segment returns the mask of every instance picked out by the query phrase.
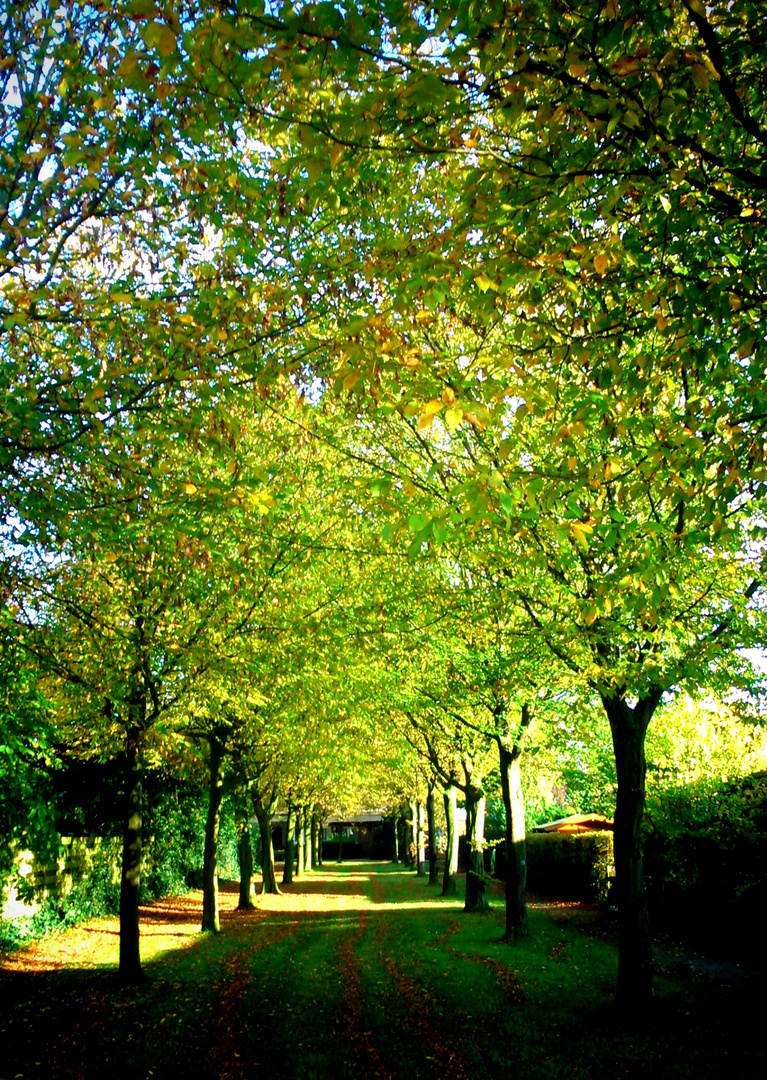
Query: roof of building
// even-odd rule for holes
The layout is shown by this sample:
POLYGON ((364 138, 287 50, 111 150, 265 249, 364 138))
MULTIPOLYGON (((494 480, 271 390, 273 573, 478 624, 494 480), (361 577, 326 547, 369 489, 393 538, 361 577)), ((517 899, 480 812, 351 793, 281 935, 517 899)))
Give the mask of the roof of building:
POLYGON ((587 814, 583 815, 573 815, 535 826, 531 831, 536 832, 579 832, 602 831, 612 831, 614 827, 613 820, 602 815, 596 814, 587 814))

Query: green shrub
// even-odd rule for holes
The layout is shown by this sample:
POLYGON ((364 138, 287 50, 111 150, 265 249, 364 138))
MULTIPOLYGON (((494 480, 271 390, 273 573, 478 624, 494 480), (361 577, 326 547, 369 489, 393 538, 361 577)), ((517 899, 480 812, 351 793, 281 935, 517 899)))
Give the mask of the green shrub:
POLYGON ((66 929, 86 919, 117 913, 119 909, 120 886, 109 863, 99 863, 93 867, 87 878, 76 883, 68 894, 46 897, 35 914, 8 920, 0 919, 0 952, 9 951, 29 942, 66 929))

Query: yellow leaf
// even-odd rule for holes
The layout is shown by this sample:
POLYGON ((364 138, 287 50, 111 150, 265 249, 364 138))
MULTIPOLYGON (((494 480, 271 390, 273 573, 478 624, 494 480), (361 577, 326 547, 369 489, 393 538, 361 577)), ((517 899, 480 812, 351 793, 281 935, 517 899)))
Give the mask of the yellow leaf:
POLYGON ((443 401, 439 400, 433 400, 422 406, 422 413, 425 415, 434 415, 443 409, 443 401))
POLYGON ((573 522, 570 527, 572 536, 580 548, 585 551, 588 550, 588 535, 593 532, 593 528, 585 523, 577 523, 573 522))
POLYGON ((450 408, 445 412, 445 422, 449 430, 453 431, 459 426, 463 417, 463 411, 458 407, 450 408))
POLYGON ((729 304, 732 310, 735 311, 739 310, 742 305, 742 303, 738 295, 734 293, 729 293, 729 304))
POLYGON ((570 74, 576 78, 579 78, 585 74, 588 69, 588 64, 581 62, 574 62, 569 65, 568 70, 570 74))
POLYGON ((490 289, 498 290, 495 282, 484 273, 481 273, 475 276, 475 282, 483 294, 490 289))
POLYGON ((607 256, 603 254, 600 254, 594 257, 594 268, 598 273, 603 274, 609 264, 609 260, 607 256))
POLYGON ((415 319, 417 323, 424 323, 428 322, 432 320, 432 315, 430 312, 423 310, 416 312, 415 319))
POLYGON ((343 390, 352 390, 361 378, 361 373, 356 371, 351 371, 345 378, 343 382, 343 390))
POLYGON ((455 393, 451 387, 445 387, 442 392, 441 399, 442 397, 442 402, 446 405, 452 405, 456 402, 456 397, 455 393))
POLYGON ((418 422, 417 427, 417 431, 424 431, 429 429, 433 424, 435 417, 435 413, 427 413, 422 416, 418 422))
POLYGON ((184 492, 189 495, 194 495, 197 491, 197 486, 192 483, 184 483, 183 488, 184 492))

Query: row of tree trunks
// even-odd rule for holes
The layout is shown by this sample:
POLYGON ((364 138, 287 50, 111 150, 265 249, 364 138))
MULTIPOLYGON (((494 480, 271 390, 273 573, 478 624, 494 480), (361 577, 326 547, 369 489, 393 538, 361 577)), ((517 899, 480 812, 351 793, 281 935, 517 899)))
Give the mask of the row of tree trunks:
POLYGON ((240 874, 238 905, 238 910, 248 910, 254 908, 254 899, 255 893, 253 881, 254 863, 247 801, 243 789, 239 786, 234 793, 235 825, 237 838, 239 870, 240 874))

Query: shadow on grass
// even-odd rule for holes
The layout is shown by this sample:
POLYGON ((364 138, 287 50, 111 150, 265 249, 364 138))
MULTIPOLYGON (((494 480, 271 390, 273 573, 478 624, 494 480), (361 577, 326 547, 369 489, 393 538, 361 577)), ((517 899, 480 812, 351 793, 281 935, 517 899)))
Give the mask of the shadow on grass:
MULTIPOLYGON (((462 915, 460 898, 443 902, 422 878, 391 864, 347 863, 303 876, 277 897, 261 897, 254 911, 235 912, 236 894, 229 885, 222 889, 222 934, 197 934, 146 966, 151 978, 139 986, 121 986, 113 973, 80 969, 0 973, 0 1076, 95 1077, 256 1077, 267 1071, 277 1080, 356 1080, 359 1076, 485 1080, 490 1078, 606 1080, 652 1074, 656 1080, 693 1076, 705 1078, 762 1074, 757 1005, 754 999, 689 979, 659 978, 659 1008, 643 1027, 626 1026, 609 1006, 615 971, 615 948, 585 916, 578 922, 552 919, 549 908, 531 909, 532 938, 516 947, 498 944, 502 922, 502 897, 486 919, 462 915)), ((197 924, 200 897, 165 900, 147 909, 141 930, 148 936, 165 927, 172 937, 197 924)))

